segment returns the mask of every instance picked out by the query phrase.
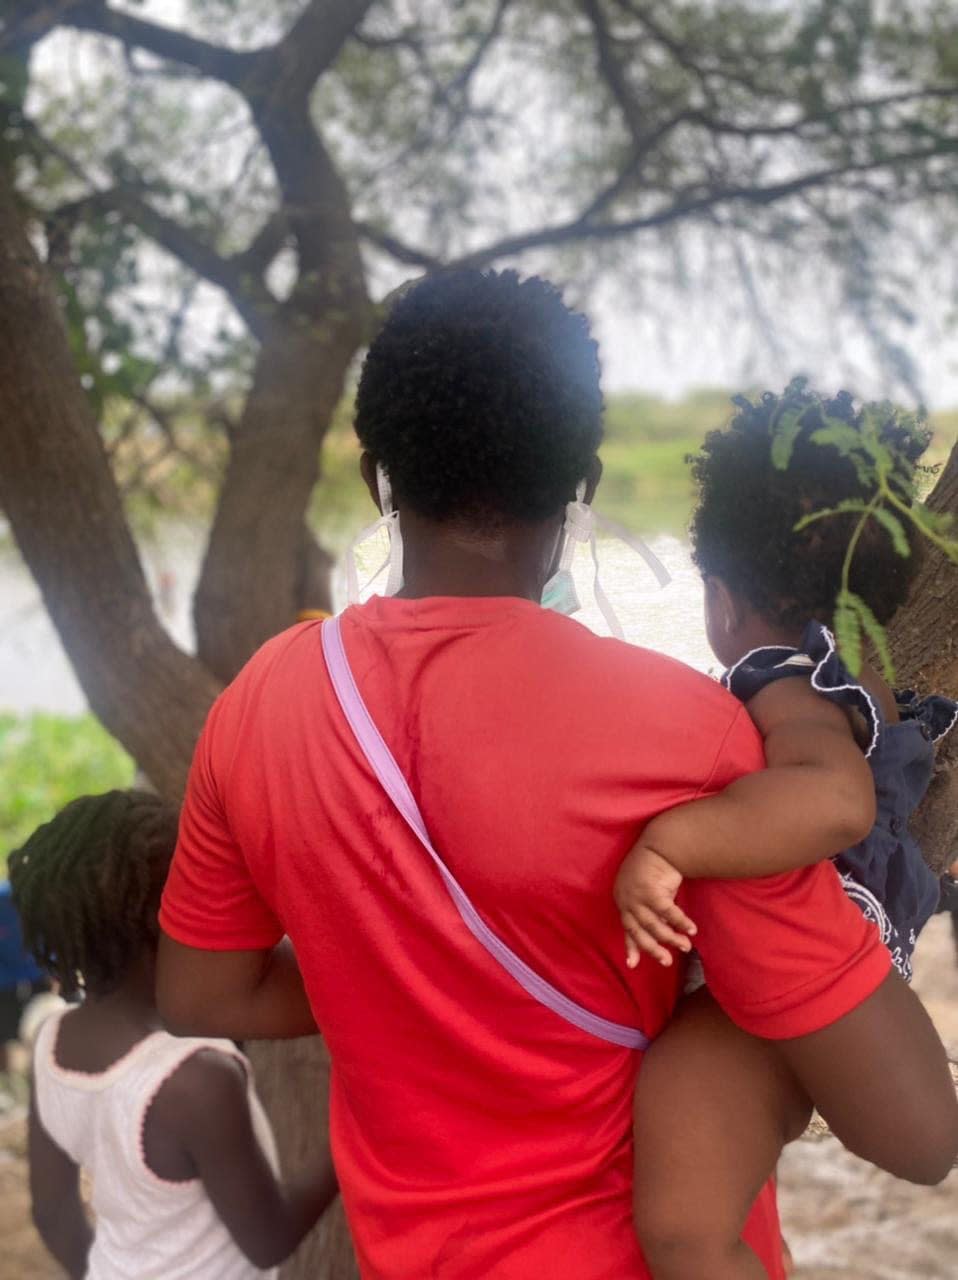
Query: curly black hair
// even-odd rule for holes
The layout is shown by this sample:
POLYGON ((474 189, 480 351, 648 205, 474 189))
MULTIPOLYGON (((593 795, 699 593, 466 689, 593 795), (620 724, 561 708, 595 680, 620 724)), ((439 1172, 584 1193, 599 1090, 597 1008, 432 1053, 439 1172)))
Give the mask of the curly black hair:
MULTIPOLYGON (((795 379, 780 397, 766 391, 756 403, 736 396, 737 412, 728 427, 708 434, 701 452, 690 459, 699 497, 690 526, 694 560, 703 574, 719 576, 765 618, 792 630, 813 619, 829 624, 841 584, 844 558, 859 515, 844 514, 816 521, 797 533, 794 526, 805 516, 848 500, 872 500, 876 485, 844 452, 810 438, 832 418, 860 433, 866 418, 846 391, 829 400, 809 390, 803 379, 795 379), (786 469, 776 468, 772 456, 772 440, 786 413, 798 417, 797 437, 786 469)), ((874 519, 868 521, 852 559, 849 586, 871 609, 880 623, 887 623, 905 599, 919 564, 921 545, 909 526, 910 556, 897 554, 887 531, 874 519)), ((880 419, 877 435, 893 461, 892 485, 903 501, 912 502, 917 464, 928 444, 930 432, 887 406, 880 419)))
POLYGON ((398 502, 433 520, 536 522, 560 511, 586 475, 601 440, 603 408, 597 347, 584 316, 567 308, 556 288, 539 277, 521 279, 516 273, 462 269, 429 277, 398 298, 366 356, 357 393, 355 428, 361 444, 386 471, 398 502))
POLYGON ((38 828, 20 849, 9 855, 9 874, 13 899, 21 921, 25 944, 40 965, 61 983, 64 994, 71 997, 80 989, 95 995, 106 995, 120 984, 145 945, 155 944, 158 934, 157 916, 161 894, 176 842, 178 814, 167 802, 148 792, 115 790, 101 795, 80 797, 66 806, 49 822, 38 828))

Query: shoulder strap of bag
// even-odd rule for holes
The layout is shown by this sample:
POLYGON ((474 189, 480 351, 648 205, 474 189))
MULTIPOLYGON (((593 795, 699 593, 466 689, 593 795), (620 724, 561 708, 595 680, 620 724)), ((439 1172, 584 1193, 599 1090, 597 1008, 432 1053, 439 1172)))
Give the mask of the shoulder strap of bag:
POLYGON ((492 931, 479 914, 466 893, 433 846, 419 808, 399 767, 371 717, 354 679, 343 645, 339 616, 322 623, 323 651, 335 693, 349 725, 368 763, 381 784, 434 863, 462 919, 474 937, 529 995, 576 1027, 603 1040, 626 1048, 644 1051, 651 1042, 640 1030, 608 1020, 587 1010, 560 992, 514 953, 509 946, 492 931))

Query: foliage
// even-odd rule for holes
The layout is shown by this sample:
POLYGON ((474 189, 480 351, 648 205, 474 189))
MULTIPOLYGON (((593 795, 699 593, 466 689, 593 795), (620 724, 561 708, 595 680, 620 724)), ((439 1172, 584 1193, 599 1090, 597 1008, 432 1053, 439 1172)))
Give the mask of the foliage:
MULTIPOLYGON (((582 283, 614 270, 637 308, 656 309, 673 290, 706 291, 773 344, 802 277, 810 305, 855 316, 890 377, 915 385, 904 339, 915 318, 914 277, 954 227, 958 109, 958 13, 944 0, 799 4, 785 0, 689 0, 670 7, 628 0, 381 0, 371 6, 314 87, 311 119, 350 191, 374 296, 436 262, 504 257, 551 250, 551 268, 582 283)), ((193 404, 243 400, 255 350, 240 297, 243 269, 224 285, 196 245, 233 264, 283 210, 285 196, 242 93, 221 78, 212 57, 157 58, 134 39, 109 39, 105 5, 63 9, 62 25, 34 49, 19 163, 20 190, 46 223, 50 262, 60 276, 77 364, 111 441, 139 434, 162 460, 179 451, 196 470, 203 464, 150 407, 175 393, 193 404)), ((176 29, 248 51, 280 39, 311 6, 306 0, 190 0, 176 29)), ((304 287, 297 277, 296 234, 279 235, 261 262, 277 305, 304 287)), ((149 496, 152 472, 126 474, 123 482, 149 496)), ((216 413, 218 457, 226 453, 225 416, 216 413)))
MULTIPOLYGON (((834 451, 851 463, 862 486, 872 497, 842 501, 835 506, 811 512, 795 524, 796 533, 826 518, 857 514, 859 518, 852 531, 844 559, 834 615, 835 634, 843 657, 853 675, 861 673, 866 639, 873 647, 888 681, 895 679, 887 634, 866 602, 849 587, 856 550, 870 521, 876 522, 887 534, 897 555, 909 557, 911 549, 906 527, 910 526, 954 563, 958 565, 958 541, 949 535, 954 517, 933 512, 920 502, 921 471, 891 447, 890 440, 898 434, 903 438, 921 435, 925 428, 925 415, 912 413, 886 402, 867 404, 860 410, 857 427, 823 413, 823 425, 810 435, 811 442, 834 451)), ((807 402, 801 400, 805 382, 798 380, 782 398, 780 416, 775 424, 771 450, 774 466, 787 471, 807 402)))
POLYGON ((37 826, 53 817, 60 808, 76 796, 131 785, 134 764, 120 746, 92 715, 70 717, 39 713, 22 718, 9 713, 0 713, 0 865, 4 865, 9 851, 20 846, 37 826))

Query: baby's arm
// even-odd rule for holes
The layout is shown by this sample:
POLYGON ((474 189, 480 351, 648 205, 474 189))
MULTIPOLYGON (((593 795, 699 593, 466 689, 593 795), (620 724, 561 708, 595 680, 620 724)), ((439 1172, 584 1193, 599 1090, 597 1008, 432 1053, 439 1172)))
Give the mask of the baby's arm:
POLYGON ((748 711, 764 738, 767 769, 741 777, 722 792, 669 810, 650 821, 617 876, 615 895, 631 945, 627 943, 630 964, 637 962, 636 945, 667 965, 672 959, 664 944, 687 950, 694 925, 673 903, 682 878, 740 878, 766 876, 797 869, 840 852, 867 836, 875 821, 874 780, 845 712, 816 693, 805 680, 795 677, 769 684, 749 702, 748 711))

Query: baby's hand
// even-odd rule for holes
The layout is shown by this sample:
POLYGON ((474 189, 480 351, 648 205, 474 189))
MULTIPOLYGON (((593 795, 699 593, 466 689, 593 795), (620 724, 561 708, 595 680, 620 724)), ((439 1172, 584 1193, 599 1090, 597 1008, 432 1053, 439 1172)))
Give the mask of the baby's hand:
POLYGON ((626 936, 627 966, 632 969, 638 965, 641 951, 645 951, 666 967, 672 964, 672 957, 664 943, 686 953, 692 949, 689 937, 697 932, 695 924, 675 905, 675 897, 682 882, 682 876, 668 861, 653 849, 640 842, 628 855, 620 869, 615 882, 614 895, 626 936))

